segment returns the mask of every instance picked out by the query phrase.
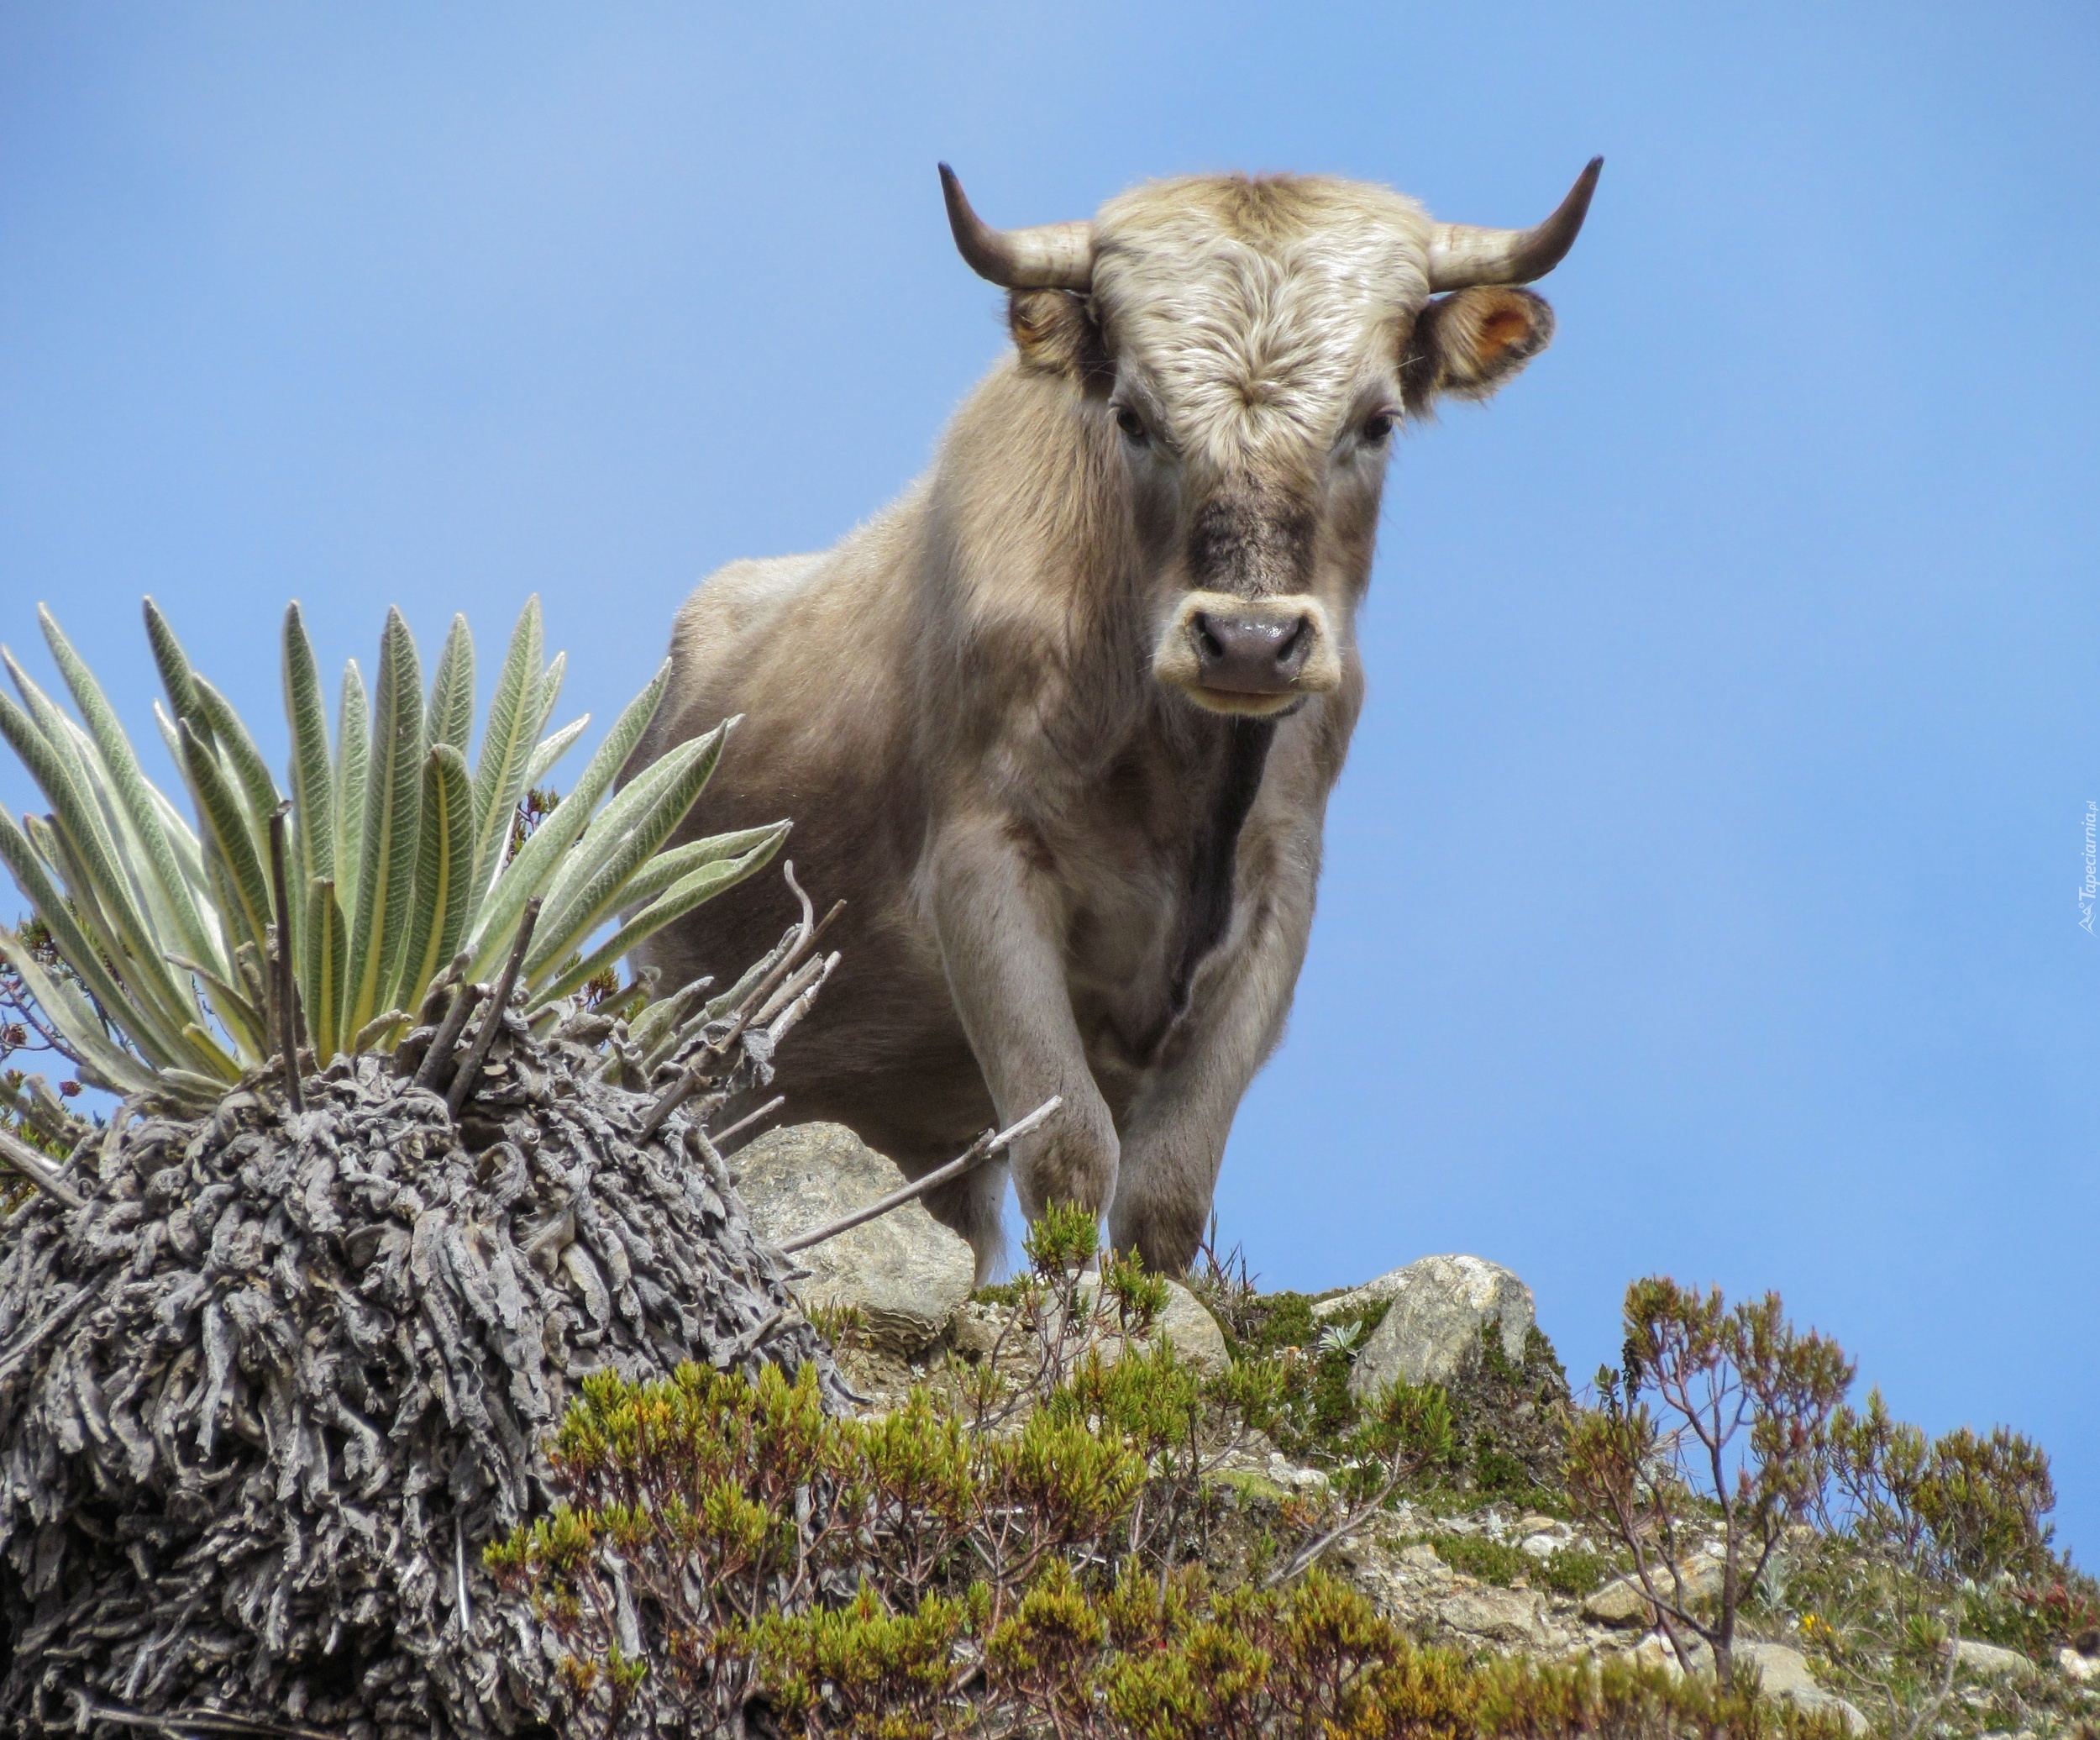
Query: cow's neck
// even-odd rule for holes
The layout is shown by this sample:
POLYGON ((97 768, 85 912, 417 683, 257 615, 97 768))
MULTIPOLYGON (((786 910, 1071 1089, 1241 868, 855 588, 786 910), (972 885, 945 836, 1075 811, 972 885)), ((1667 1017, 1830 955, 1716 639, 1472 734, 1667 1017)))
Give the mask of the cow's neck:
POLYGON ((1185 1009, 1194 975, 1205 957, 1223 940, 1230 927, 1234 900, 1236 855, 1241 833, 1259 790, 1275 728, 1273 720, 1241 718, 1224 722, 1226 740, 1221 765, 1216 769, 1194 834, 1187 885, 1171 959, 1168 1004, 1175 1017, 1185 1009))

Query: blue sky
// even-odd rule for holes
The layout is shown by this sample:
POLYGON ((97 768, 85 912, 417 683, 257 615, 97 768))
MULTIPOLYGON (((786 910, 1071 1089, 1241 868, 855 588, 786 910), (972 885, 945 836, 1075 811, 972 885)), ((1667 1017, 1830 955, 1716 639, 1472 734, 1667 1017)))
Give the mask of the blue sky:
POLYGON ((1399 447, 1364 632, 1373 697, 1331 814, 1320 916, 1288 1043, 1245 1103, 1219 1196, 1224 1227, 1270 1285, 1332 1285, 1439 1250, 1477 1251, 1517 1270, 1578 1378, 1614 1352, 1622 1287, 1642 1272, 1782 1294, 1924 1425, 2012 1423, 2054 1453, 2064 1534, 2088 1564, 2100 1550, 2100 941, 2078 927, 2086 804, 2100 795, 2100 591, 2094 581, 2100 18, 2088 6, 1015 7, 53 6, 0 3, 0 636, 45 670, 33 607, 47 599, 151 740, 139 594, 150 590, 251 720, 275 729, 278 615, 297 596, 325 653, 369 656, 386 604, 402 605, 428 648, 464 609, 488 660, 531 591, 571 659, 569 702, 605 719, 657 663, 676 601, 724 559, 825 545, 900 490, 1002 341, 997 297, 953 255, 932 172, 948 157, 995 223, 1076 218, 1141 177, 1217 167, 1334 171, 1397 184, 1462 221, 1531 222, 1594 151, 1608 160, 1589 229, 1546 289, 1561 317, 1556 347, 1488 409, 1457 409, 1399 447))

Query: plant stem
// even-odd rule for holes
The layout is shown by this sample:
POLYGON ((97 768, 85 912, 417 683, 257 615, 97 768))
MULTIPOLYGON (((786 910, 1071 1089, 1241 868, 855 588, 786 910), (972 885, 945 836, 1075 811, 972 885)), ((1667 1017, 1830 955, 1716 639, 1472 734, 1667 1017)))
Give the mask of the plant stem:
POLYGON ((535 895, 526 902, 514 944, 472 1045, 456 1073, 447 1097, 448 1112, 456 1120, 474 1090, 513 992, 541 908, 541 896, 535 895))
POLYGON ((302 1115, 306 1109, 299 1067, 297 1045, 297 986, 293 969, 291 919, 286 870, 286 817, 291 805, 281 802, 270 817, 269 842, 276 936, 274 973, 275 1011, 287 1100, 294 1115, 302 1115))

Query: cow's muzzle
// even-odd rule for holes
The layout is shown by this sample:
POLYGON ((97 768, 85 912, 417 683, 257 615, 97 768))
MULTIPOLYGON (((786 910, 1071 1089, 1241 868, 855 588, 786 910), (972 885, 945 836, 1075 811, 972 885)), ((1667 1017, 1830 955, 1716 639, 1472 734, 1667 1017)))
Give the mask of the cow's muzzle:
POLYGON ((1341 665, 1325 606, 1308 594, 1250 599, 1221 592, 1196 591, 1184 596, 1162 637, 1152 664, 1156 678, 1188 693, 1198 704, 1215 712, 1260 716, 1280 712, 1309 695, 1332 691, 1341 681, 1341 665))

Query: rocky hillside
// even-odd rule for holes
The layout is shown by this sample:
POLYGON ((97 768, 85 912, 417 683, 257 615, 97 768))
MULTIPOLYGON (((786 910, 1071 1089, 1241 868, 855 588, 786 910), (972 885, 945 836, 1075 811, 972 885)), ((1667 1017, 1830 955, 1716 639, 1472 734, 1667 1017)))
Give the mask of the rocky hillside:
MULTIPOLYGON (((1201 1473, 1225 1519, 1204 1534, 1200 1553, 1222 1581, 1254 1577, 1294 1542, 1414 1639, 1478 1658, 1638 1664, 1672 1678, 1714 1676, 1713 1651, 1679 1625, 1677 1645, 1635 1575, 1625 1537, 1571 1501, 1563 1473, 1574 1399, 1527 1285, 1507 1269, 1472 1255, 1431 1255, 1326 1296, 1265 1295, 1214 1263, 1187 1286, 1171 1282, 1142 1337, 1096 1331, 1096 1348, 1119 1359, 1137 1346, 1170 1348, 1176 1361, 1214 1380, 1240 1365, 1273 1368, 1279 1393, 1260 1417, 1205 1422, 1201 1473), (1449 1449, 1376 1505, 1361 1504, 1360 1429, 1366 1407, 1395 1385, 1438 1387, 1449 1403, 1449 1449)), ((2034 1735, 2100 1732, 2100 1644, 2090 1580, 2004 1576, 1934 1590, 1889 1578, 1887 1564, 1846 1534, 1808 1520, 1794 1523, 1742 1602, 1733 1656, 1777 1705, 1851 1731, 2034 1735), (1936 1637, 1922 1617, 1935 1595, 1950 1599, 1957 1623, 1936 1637)), ((997 1372, 1019 1393, 1063 1328, 1024 1283, 972 1294, 969 1248, 914 1202, 805 1253, 791 1285, 807 1314, 837 1340, 839 1364, 866 1422, 879 1421, 928 1396, 966 1415, 997 1372)), ((878 1201, 904 1182, 894 1166, 837 1125, 775 1130, 732 1159, 732 1174, 761 1233, 780 1240, 878 1201)), ((1722 1593, 1727 1546, 1723 1517, 1709 1505, 1706 1525, 1687 1536, 1670 1585, 1694 1611, 1709 1615, 1722 1593)))

